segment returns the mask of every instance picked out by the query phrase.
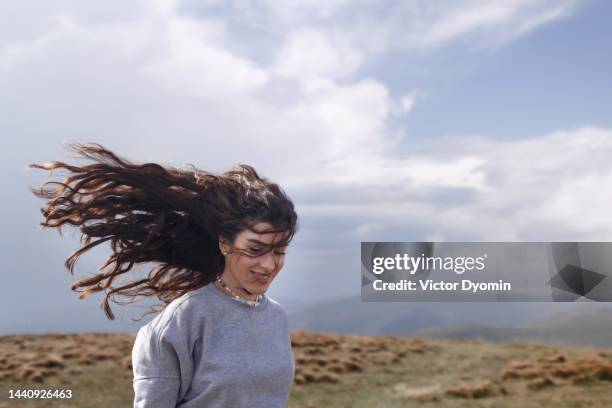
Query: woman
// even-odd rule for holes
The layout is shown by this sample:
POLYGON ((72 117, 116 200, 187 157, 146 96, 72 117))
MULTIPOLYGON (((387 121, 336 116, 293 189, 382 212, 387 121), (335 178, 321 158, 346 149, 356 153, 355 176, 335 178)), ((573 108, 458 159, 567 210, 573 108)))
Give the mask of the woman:
POLYGON ((277 303, 266 295, 266 291, 283 266, 286 249, 297 229, 297 216, 291 201, 279 186, 259 176, 251 166, 242 165, 219 176, 195 169, 191 171, 163 167, 155 163, 133 164, 99 145, 71 145, 77 153, 94 163, 79 166, 58 162, 30 166, 50 170, 63 169, 70 172, 63 182, 49 182, 32 192, 48 200, 42 211, 44 217, 43 226, 60 228, 66 224, 80 227, 84 246, 67 258, 66 265, 72 274, 78 257, 99 244, 109 241, 112 252, 97 275, 72 284, 72 289, 84 288, 79 299, 105 289, 106 295, 102 305, 109 319, 115 319, 107 301, 115 294, 127 296, 156 296, 165 304, 160 314, 138 331, 132 353, 134 400, 134 407, 152 408, 189 407, 284 407, 294 378, 294 364, 286 314, 277 303), (135 265, 155 264, 146 277, 111 287, 135 265))

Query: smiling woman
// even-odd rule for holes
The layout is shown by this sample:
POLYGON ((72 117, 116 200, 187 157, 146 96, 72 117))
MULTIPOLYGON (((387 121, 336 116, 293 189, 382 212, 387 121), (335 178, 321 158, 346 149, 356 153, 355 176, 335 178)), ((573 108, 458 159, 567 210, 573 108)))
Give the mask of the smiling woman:
POLYGON ((32 192, 48 201, 43 210, 43 226, 59 228, 67 224, 80 228, 84 246, 66 259, 66 265, 72 273, 79 256, 99 244, 110 242, 111 253, 98 274, 74 283, 71 289, 85 288, 80 298, 108 289, 102 304, 109 319, 115 319, 107 302, 116 294, 133 297, 156 295, 164 304, 161 313, 138 331, 132 353, 134 400, 134 407, 284 407, 292 385, 295 367, 289 335, 287 315, 277 302, 265 295, 268 287, 283 267, 287 248, 297 230, 297 216, 293 204, 280 187, 259 176, 252 166, 243 165, 217 176, 198 169, 191 171, 163 167, 155 163, 133 164, 99 145, 74 145, 73 149, 93 164, 76 166, 60 162, 30 165, 36 168, 51 170, 63 169, 71 173, 61 182, 49 182, 32 192), (110 286, 118 277, 127 273, 137 264, 157 263, 148 277, 116 287, 110 286))
POLYGON ((217 277, 215 284, 233 294, 236 299, 240 300, 241 296, 251 300, 255 304, 261 301, 261 292, 266 290, 269 285, 283 266, 286 247, 286 233, 276 232, 265 233, 269 231, 274 231, 274 227, 266 222, 260 222, 253 226, 253 230, 244 230, 237 235, 233 244, 228 244, 226 239, 220 239, 220 249, 229 261, 225 265, 223 273, 217 277), (240 293, 236 294, 232 291, 231 286, 235 287, 240 293))

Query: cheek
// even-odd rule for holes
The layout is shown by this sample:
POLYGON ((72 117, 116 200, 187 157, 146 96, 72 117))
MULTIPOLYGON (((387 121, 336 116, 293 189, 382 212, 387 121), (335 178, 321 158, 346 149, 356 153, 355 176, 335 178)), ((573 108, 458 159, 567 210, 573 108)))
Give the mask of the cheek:
POLYGON ((246 272, 248 272, 256 267, 257 262, 251 258, 250 258, 246 256, 242 256, 242 257, 237 263, 238 268, 246 272))
POLYGON ((234 271, 247 273, 251 268, 252 263, 248 257, 241 255, 239 255, 233 260, 232 265, 234 271))

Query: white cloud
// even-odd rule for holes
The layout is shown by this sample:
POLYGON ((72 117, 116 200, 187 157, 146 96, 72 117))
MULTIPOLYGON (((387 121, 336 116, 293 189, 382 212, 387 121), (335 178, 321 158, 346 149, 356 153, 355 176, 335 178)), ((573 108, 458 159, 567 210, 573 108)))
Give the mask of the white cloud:
POLYGON ((505 141, 483 138, 469 138, 461 137, 440 141, 421 147, 417 166, 410 159, 396 160, 388 171, 380 171, 383 164, 369 163, 365 168, 380 178, 373 176, 368 183, 355 186, 355 192, 368 190, 373 192, 370 196, 362 195, 353 203, 344 200, 336 204, 328 202, 306 206, 303 211, 316 216, 355 217, 364 226, 375 220, 390 227, 384 231, 359 229, 361 240, 406 240, 400 233, 412 234, 413 239, 425 240, 427 236, 444 236, 449 239, 563 241, 597 240, 606 241, 612 239, 612 213, 609 209, 612 198, 612 164, 609 159, 612 154, 612 129, 585 127, 576 130, 557 132, 528 139, 505 141), (377 196, 382 190, 394 189, 396 196, 377 196))
POLYGON ((4 90, 5 128, 21 126, 21 133, 36 132, 39 126, 51 137, 105 141, 116 149, 129 151, 146 143, 146 150, 134 157, 145 155, 147 160, 174 158, 175 162, 192 162, 218 171, 238 161, 253 162, 269 172, 276 172, 301 184, 300 180, 330 180, 321 164, 351 155, 360 156, 365 151, 378 152, 386 142, 385 124, 392 101, 385 86, 371 78, 340 84, 327 76, 338 68, 334 62, 327 68, 297 78, 291 104, 274 100, 274 94, 264 96, 275 84, 286 80, 254 62, 227 51, 225 23, 221 19, 196 20, 171 13, 166 6, 159 12, 148 8, 131 21, 108 21, 85 25, 72 13, 56 19, 52 29, 37 39, 12 45, 0 54, 0 84, 4 90), (281 157, 286 164, 277 166, 281 157))
POLYGON ((373 233, 384 233, 384 225, 380 223, 366 223, 361 225, 360 225, 353 231, 353 235, 360 240, 372 236, 373 233))
MULTIPOLYGON (((341 42, 368 55, 395 49, 408 50, 436 48, 454 41, 469 38, 472 45, 498 46, 518 36, 523 35, 545 24, 569 15, 575 11, 577 4, 576 0, 472 0, 459 2, 451 0, 433 2, 424 0, 409 0, 382 7, 379 3, 360 0, 351 2, 343 0, 326 2, 304 1, 252 1, 236 0, 221 4, 215 3, 211 5, 217 11, 220 7, 227 14, 232 16, 229 22, 240 34, 249 29, 252 34, 270 37, 287 38, 289 33, 305 29, 316 30, 337 43, 341 42)), ((206 11, 207 7, 198 2, 182 1, 180 9, 186 13, 198 14, 206 11)))
POLYGON ((169 17, 164 23, 166 37, 159 40, 166 43, 166 47, 144 68, 145 72, 152 75, 155 79, 163 82, 171 92, 186 95, 205 98, 219 95, 222 99, 231 95, 245 95, 256 90, 268 81, 268 73, 258 67, 250 61, 234 55, 223 48, 224 39, 224 23, 217 21, 202 21, 198 22, 184 18, 169 17))
MULTIPOLYGON (((315 186, 338 186, 360 194, 361 200, 331 199, 301 208, 308 214, 335 214, 365 225, 409 226, 415 222, 427 236, 477 236, 483 238, 516 239, 561 231, 569 235, 607 237, 611 235, 604 199, 593 199, 593 209, 581 220, 567 218, 582 211, 583 200, 571 194, 575 190, 585 196, 599 184, 610 184, 609 130, 587 128, 511 142, 462 138, 407 151, 399 148, 405 134, 389 128, 389 120, 399 105, 406 114, 414 107, 416 92, 395 99, 380 81, 356 75, 368 54, 347 39, 367 39, 367 24, 399 31, 398 18, 409 16, 419 23, 404 37, 416 44, 449 42, 468 33, 485 32, 522 20, 533 21, 544 14, 545 0, 537 7, 521 2, 494 5, 476 17, 479 1, 444 9, 440 6, 417 7, 419 2, 406 3, 395 13, 387 12, 366 24, 360 10, 339 1, 321 9, 316 2, 293 5, 316 10, 316 23, 340 18, 327 29, 313 24, 301 28, 302 14, 287 13, 284 4, 271 3, 272 11, 259 10, 253 3, 243 7, 244 17, 256 12, 259 17, 298 22, 297 27, 280 31, 283 35, 270 66, 233 51, 234 34, 227 19, 219 17, 198 18, 177 14, 170 1, 131 15, 129 19, 108 19, 85 24, 78 13, 62 14, 47 32, 33 39, 6 46, 0 55, 0 84, 3 90, 3 129, 18 129, 23 135, 46 133, 53 139, 86 135, 134 158, 179 164, 190 162, 211 171, 224 170, 236 161, 249 162, 269 177, 296 191, 315 186), (358 30, 345 37, 336 29, 355 17, 358 30), (376 213, 387 218, 375 222, 367 218, 376 213)), ((360 228, 358 234, 383 233, 379 228, 360 228)), ((554 2, 559 7, 571 7, 572 2, 554 2)))
POLYGON ((353 74, 360 64, 362 57, 361 53, 349 45, 333 45, 323 32, 311 29, 303 29, 289 32, 279 52, 275 63, 272 69, 276 73, 287 76, 301 78, 309 78, 322 76, 334 79, 348 77, 353 74))
POLYGON ((429 29, 425 31, 423 39, 425 43, 438 43, 447 41, 475 30, 498 25, 510 20, 517 11, 521 2, 506 1, 504 2, 497 2, 493 1, 484 3, 480 2, 455 10, 447 15, 443 16, 432 24, 429 29))
POLYGON ((415 99, 414 96, 410 95, 406 95, 402 97, 401 96, 400 102, 402 110, 406 113, 409 113, 413 108, 415 103, 415 99))
POLYGON ((529 32, 541 25, 564 17, 573 12, 576 5, 574 0, 558 1, 502 0, 504 1, 479 1, 463 2, 460 7, 450 8, 449 12, 441 15, 425 30, 423 38, 424 44, 442 44, 464 36, 476 33, 482 34, 475 41, 480 44, 497 45, 529 32))
MULTIPOLYGON (((4 185, 14 186, 7 213, 20 215, 6 222, 6 253, 18 252, 10 244, 41 239, 31 231, 40 219, 22 177, 24 163, 51 160, 65 153, 58 148, 61 140, 97 141, 131 159, 177 165, 188 163, 219 173, 238 161, 253 164, 260 173, 281 184, 296 200, 302 223, 302 258, 292 258, 298 273, 287 280, 284 292, 301 297, 315 275, 327 280, 331 271, 352 273, 351 261, 358 267, 356 240, 428 240, 432 239, 551 240, 610 239, 612 235, 608 205, 612 189, 611 130, 587 128, 507 142, 484 138, 458 138, 419 146, 400 128, 389 125, 395 119, 404 119, 420 101, 422 89, 395 97, 379 78, 364 76, 383 53, 436 51, 445 46, 498 46, 574 12, 575 0, 494 1, 412 0, 381 7, 379 2, 335 0, 329 1, 206 1, 176 2, 169 0, 118 2, 62 0, 36 3, 28 0, 4 3, 0 17, 0 124, 6 145, 4 185), (300 272, 305 285, 296 285, 300 272)), ((54 248, 60 244, 54 235, 39 247, 54 248)), ((330 285, 327 290, 337 295, 338 286, 330 285)), ((308 295, 323 296, 319 287, 308 295)))

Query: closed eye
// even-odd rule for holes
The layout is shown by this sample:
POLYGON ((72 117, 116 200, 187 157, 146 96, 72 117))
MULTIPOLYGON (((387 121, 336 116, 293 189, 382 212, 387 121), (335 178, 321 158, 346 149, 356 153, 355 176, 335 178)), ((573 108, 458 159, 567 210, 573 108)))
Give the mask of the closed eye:
MULTIPOLYGON (((248 249, 251 253, 256 254, 258 254, 262 252, 263 250, 263 248, 250 248, 248 249)), ((281 252, 277 251, 275 253, 279 255, 286 255, 286 252, 280 251, 281 252)))

